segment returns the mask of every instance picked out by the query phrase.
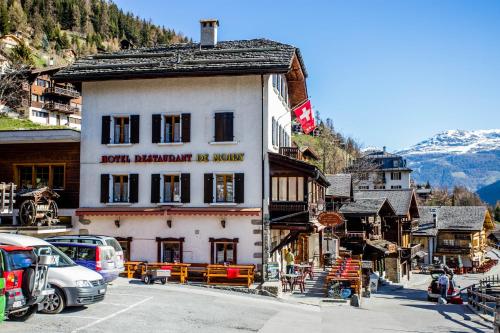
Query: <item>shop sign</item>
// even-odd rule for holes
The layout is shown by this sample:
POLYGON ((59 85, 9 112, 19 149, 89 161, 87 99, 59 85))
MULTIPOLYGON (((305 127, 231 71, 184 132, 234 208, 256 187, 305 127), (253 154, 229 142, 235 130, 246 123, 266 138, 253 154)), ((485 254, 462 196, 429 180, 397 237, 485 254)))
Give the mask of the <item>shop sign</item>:
POLYGON ((341 225, 344 221, 343 217, 339 214, 335 212, 323 212, 318 216, 318 220, 322 225, 327 226, 333 226, 333 227, 341 225))
POLYGON ((373 264, 372 261, 361 261, 361 268, 365 269, 369 269, 373 268, 373 264))
POLYGON ((191 162, 194 160, 198 162, 207 162, 211 161, 216 162, 238 162, 244 160, 244 153, 213 153, 212 155, 208 154, 197 154, 195 159, 193 158, 193 154, 138 154, 133 156, 133 159, 128 155, 102 155, 101 158, 100 163, 131 163, 132 161, 136 163, 164 163, 187 162, 191 162))

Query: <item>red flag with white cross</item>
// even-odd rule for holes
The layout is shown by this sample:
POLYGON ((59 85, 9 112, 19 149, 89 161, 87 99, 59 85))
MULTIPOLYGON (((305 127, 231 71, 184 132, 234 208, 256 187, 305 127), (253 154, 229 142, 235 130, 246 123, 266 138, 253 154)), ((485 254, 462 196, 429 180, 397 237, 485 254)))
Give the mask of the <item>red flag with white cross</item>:
POLYGON ((315 126, 315 121, 310 100, 308 100, 302 104, 294 109, 294 111, 296 118, 299 122, 300 123, 304 133, 308 134, 315 129, 316 125, 315 126))

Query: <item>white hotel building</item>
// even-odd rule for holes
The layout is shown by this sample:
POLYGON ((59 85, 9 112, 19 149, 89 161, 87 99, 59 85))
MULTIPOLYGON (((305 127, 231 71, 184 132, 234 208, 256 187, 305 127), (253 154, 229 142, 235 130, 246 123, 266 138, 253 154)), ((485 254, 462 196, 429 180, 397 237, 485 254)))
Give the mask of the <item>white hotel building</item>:
MULTIPOLYGON (((81 171, 79 220, 75 232, 116 236, 121 241, 129 260, 141 260, 170 262, 255 264, 260 270, 267 261, 272 245, 278 245, 291 229, 307 233, 317 230, 311 220, 310 203, 320 200, 328 183, 316 168, 302 161, 280 154, 280 147, 290 147, 291 108, 307 98, 306 74, 299 50, 292 46, 263 39, 217 42, 217 20, 201 21, 201 43, 178 44, 162 47, 131 49, 109 54, 101 54, 81 59, 55 76, 57 81, 80 84, 85 102, 81 129, 81 171), (286 172, 273 171, 273 163, 285 166, 288 160, 290 167, 286 172), (284 217, 273 223, 273 209, 284 217), (284 213, 294 216, 290 220, 284 213)), ((294 150, 281 148, 283 154, 294 150)), ((298 240, 298 233, 290 241, 298 240)))

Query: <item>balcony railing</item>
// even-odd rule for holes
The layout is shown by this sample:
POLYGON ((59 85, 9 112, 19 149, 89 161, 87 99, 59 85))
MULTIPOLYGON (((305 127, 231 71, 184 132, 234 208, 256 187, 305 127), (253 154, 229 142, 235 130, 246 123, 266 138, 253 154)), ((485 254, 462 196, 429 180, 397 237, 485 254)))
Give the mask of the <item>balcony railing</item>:
POLYGON ((45 89, 43 94, 49 94, 63 96, 65 97, 76 98, 80 97, 80 93, 77 91, 73 89, 64 88, 55 86, 54 87, 50 87, 45 89))
POLYGON ((61 112, 70 114, 74 113, 79 112, 79 109, 68 104, 59 103, 55 102, 46 102, 43 107, 45 110, 61 112))
POLYGON ((437 252, 447 253, 456 254, 467 254, 471 253, 472 248, 472 244, 470 243, 466 245, 461 245, 457 244, 453 245, 449 244, 438 243, 437 248, 437 252))
POLYGON ((303 160, 302 154, 299 149, 298 147, 280 147, 279 149, 279 153, 284 156, 285 156, 299 160, 303 160))
POLYGON ((296 202, 285 201, 281 202, 271 202, 269 208, 271 213, 275 212, 280 213, 286 213, 290 214, 307 211, 308 207, 307 202, 296 202))
POLYGON ((347 238, 351 238, 363 240, 366 240, 366 236, 365 232, 361 231, 348 231, 345 233, 345 237, 347 238))

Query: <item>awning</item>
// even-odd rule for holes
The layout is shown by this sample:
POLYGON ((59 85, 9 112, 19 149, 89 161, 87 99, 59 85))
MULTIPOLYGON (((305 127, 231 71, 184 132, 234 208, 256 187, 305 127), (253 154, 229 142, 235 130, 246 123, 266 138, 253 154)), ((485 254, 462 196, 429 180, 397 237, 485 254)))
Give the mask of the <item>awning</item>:
POLYGON ((154 207, 150 208, 128 207, 101 207, 99 208, 78 208, 75 212, 75 216, 149 216, 162 216, 166 215, 167 208, 163 207, 158 208, 154 207))
POLYGON ((205 208, 201 207, 200 208, 180 207, 172 207, 167 209, 167 215, 184 215, 219 216, 260 216, 261 210, 260 208, 247 208, 225 207, 209 207, 205 208))
POLYGON ((109 207, 87 208, 80 208, 76 210, 75 215, 80 216, 168 216, 178 216, 182 215, 187 216, 260 216, 261 208, 246 208, 224 207, 201 207, 197 208, 185 207, 170 207, 166 206, 164 207, 109 207))

